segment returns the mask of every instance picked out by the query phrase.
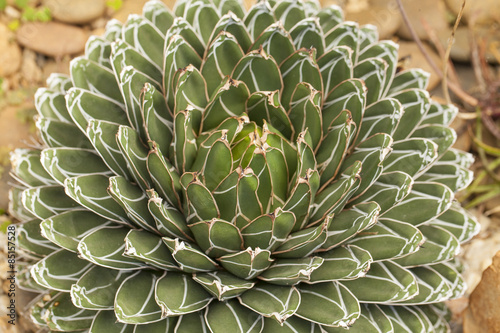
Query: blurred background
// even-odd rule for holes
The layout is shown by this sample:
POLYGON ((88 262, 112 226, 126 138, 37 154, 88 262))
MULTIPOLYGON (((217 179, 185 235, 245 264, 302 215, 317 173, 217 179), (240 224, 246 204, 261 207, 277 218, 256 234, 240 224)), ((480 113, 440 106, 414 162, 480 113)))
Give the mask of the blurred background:
MULTIPOLYGON (((346 19, 377 26, 381 39, 392 39, 400 44, 400 68, 420 67, 432 74, 428 90, 435 99, 445 103, 450 98, 460 109, 459 115, 452 125, 458 134, 455 147, 474 154, 476 161, 473 167, 476 177, 471 186, 457 197, 482 224, 482 232, 463 247, 460 255, 464 262, 466 280, 469 287, 465 297, 448 302, 453 314, 452 332, 500 332, 500 210, 500 5, 498 0, 467 0, 459 25, 454 28, 464 0, 400 0, 408 19, 403 19, 397 0, 320 0, 322 6, 339 5, 344 9, 346 19), (448 79, 443 83, 443 65, 448 53, 450 60, 447 64, 448 79), (443 85, 452 88, 449 98, 443 89, 443 85), (453 34, 453 46, 447 47, 453 34)), ((37 88, 43 86, 51 72, 69 73, 69 60, 83 53, 89 35, 101 35, 108 20, 115 18, 124 23, 130 13, 141 13, 145 0, 0 0, 0 231, 0 249, 5 252, 6 242, 5 230, 8 224, 14 222, 8 215, 9 155, 14 148, 38 145, 33 117, 36 113, 33 103, 33 96, 37 88)), ((0 332, 32 332, 29 322, 21 317, 16 327, 8 324, 6 314, 8 281, 5 281, 7 268, 6 255, 1 255, 0 260, 0 332)), ((175 0, 162 0, 172 9, 175 0)), ((244 0, 248 6, 255 1, 244 0)), ((19 304, 24 303, 20 294, 19 304)))

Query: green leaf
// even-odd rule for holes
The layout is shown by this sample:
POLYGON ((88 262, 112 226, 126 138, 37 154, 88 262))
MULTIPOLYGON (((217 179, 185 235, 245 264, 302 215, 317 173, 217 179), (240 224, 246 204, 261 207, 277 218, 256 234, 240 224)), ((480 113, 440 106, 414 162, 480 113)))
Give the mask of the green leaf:
POLYGON ((404 301, 412 298, 418 294, 418 285, 414 276, 410 271, 391 261, 373 262, 366 276, 353 280, 340 282, 350 290, 355 297, 361 302, 380 303, 404 301))
POLYGON ((43 317, 45 320, 50 330, 57 331, 82 331, 90 328, 93 319, 96 313, 95 311, 77 308, 72 303, 69 293, 62 293, 55 297, 48 306, 46 312, 43 317))
POLYGON ((296 312, 296 316, 322 325, 331 326, 339 326, 346 327, 353 323, 359 316, 361 311, 358 301, 352 292, 337 282, 331 281, 312 285, 302 284, 298 287, 301 297, 300 305, 296 312))
POLYGON ((396 141, 403 140, 411 136, 418 126, 429 109, 430 105, 430 99, 428 91, 417 89, 409 89, 396 93, 390 97, 397 99, 402 104, 404 111, 403 115, 395 132, 392 138, 396 141))
POLYGON ((405 199, 387 211, 382 216, 385 218, 409 223, 415 226, 425 223, 440 215, 447 210, 451 206, 453 198, 453 192, 447 187, 437 183, 415 182, 409 195, 405 197, 405 199))
POLYGON ((116 316, 119 322, 129 324, 146 324, 156 322, 162 320, 162 310, 155 300, 155 291, 156 284, 159 279, 159 274, 154 272, 142 270, 126 278, 117 291, 114 306, 116 316))
POLYGON ((88 174, 86 175, 66 179, 64 184, 65 188, 65 192, 69 198, 71 198, 84 207, 101 216, 115 222, 127 225, 130 225, 130 221, 120 205, 110 197, 107 191, 107 187, 109 183, 109 178, 106 176, 98 174, 88 174))
POLYGON ((179 172, 185 172, 189 170, 195 159, 197 153, 196 138, 193 128, 193 118, 192 116, 193 112, 191 108, 186 109, 188 110, 178 112, 175 116, 174 123, 174 134, 170 149, 168 150, 169 154, 169 159, 179 172))
MULTIPOLYGON (((279 21, 268 26, 255 41, 249 51, 259 51, 259 53, 266 54, 272 57, 277 65, 279 65, 291 54, 296 50, 290 35, 284 28, 281 21, 279 21)), ((281 73, 278 71, 280 78, 275 78, 281 84, 281 73)), ((278 82, 274 82, 274 84, 278 84, 278 82)))
POLYGON ((318 11, 317 16, 319 18, 322 29, 327 34, 331 29, 344 20, 343 12, 339 6, 332 5, 322 8, 318 11))
POLYGON ((233 254, 229 254, 218 258, 218 262, 228 271, 238 277, 245 279, 252 279, 264 272, 272 263, 275 260, 271 258, 271 252, 267 250, 262 250, 257 246, 254 250, 250 246, 246 250, 233 254))
POLYGON ((260 280, 273 284, 280 285, 293 285, 303 281, 309 281, 312 272, 320 267, 324 260, 319 257, 307 257, 309 258, 291 259, 276 259, 274 263, 265 271, 259 276, 260 280))
POLYGON ((421 89, 425 90, 427 88, 430 76, 430 74, 420 69, 414 68, 410 68, 412 69, 407 69, 400 72, 396 73, 391 84, 387 94, 390 96, 395 94, 401 91, 409 89, 421 89))
POLYGON ((131 175, 127 167, 127 163, 122 153, 116 140, 116 135, 119 129, 119 125, 113 123, 96 120, 90 120, 87 129, 87 135, 93 146, 109 169, 115 174, 126 177, 127 179, 131 179, 131 175))
POLYGON ((290 30, 290 34, 293 40, 296 49, 305 48, 315 48, 317 52, 318 57, 322 56, 325 50, 325 48, 322 29, 321 29, 319 20, 315 18, 305 18, 299 22, 290 30))
POLYGON ((36 257, 43 257, 50 254, 60 249, 58 247, 44 237, 41 231, 40 227, 41 221, 38 219, 27 219, 29 220, 17 226, 17 245, 20 251, 33 255, 36 257))
POLYGON ((303 2, 300 2, 292 0, 283 0, 279 1, 273 9, 277 20, 283 22, 284 27, 288 32, 301 20, 305 19, 305 10, 303 2))
POLYGON ((18 148, 13 151, 10 156, 11 166, 11 174, 14 178, 25 186, 29 187, 33 187, 47 185, 56 185, 57 183, 45 169, 40 160, 41 153, 39 150, 23 149, 18 148))
POLYGON ((254 333, 261 332, 263 324, 263 317, 241 305, 235 300, 228 300, 230 301, 219 302, 215 302, 208 306, 205 316, 206 323, 211 332, 216 333, 224 333, 228 332, 241 333, 254 333))
POLYGON ((394 133, 404 112, 402 105, 398 100, 392 98, 388 98, 377 101, 366 108, 356 142, 357 144, 378 133, 385 133, 391 135, 394 133))
POLYGON ((76 283, 71 286, 71 296, 74 305, 80 308, 98 310, 110 310, 114 309, 114 303, 116 292, 124 280, 132 274, 130 271, 109 269, 104 267, 93 265, 91 269, 87 270, 78 280, 76 283))
POLYGON ((172 206, 180 208, 182 207, 181 203, 180 192, 181 192, 180 177, 177 171, 167 158, 166 159, 159 147, 154 144, 148 155, 147 160, 147 168, 154 186, 154 189, 159 192, 160 196, 168 202, 172 206))
MULTIPOLYGON (((391 321, 379 307, 378 305, 374 304, 360 303, 361 313, 354 323, 348 328, 350 333, 369 333, 390 332, 394 332, 391 321)), ((346 329, 343 327, 330 327, 322 326, 323 330, 328 333, 344 333, 346 329)))
POLYGON ((214 298, 201 286, 192 279, 189 275, 180 273, 170 272, 166 272, 156 281, 155 294, 155 299, 162 311, 162 317, 166 317, 182 315, 199 311, 205 308, 214 298))
POLYGON ((65 194, 63 186, 41 186, 37 187, 29 188, 23 191, 21 200, 24 207, 32 214, 41 219, 45 219, 69 210, 76 209, 80 207, 77 202, 74 201, 65 194))
POLYGON ((54 90, 47 88, 38 88, 34 96, 35 107, 40 117, 53 119, 58 121, 71 123, 72 119, 70 115, 66 106, 65 94, 59 90, 54 90))
POLYGON ((167 237, 163 237, 163 240, 172 254, 172 256, 183 272, 189 273, 208 272, 216 270, 218 266, 216 262, 215 262, 196 247, 177 238, 173 239, 167 237))
POLYGON ((423 333, 428 332, 432 330, 432 325, 429 320, 423 312, 418 306, 380 306, 381 309, 391 321, 393 327, 395 332, 410 333, 423 333))
POLYGON ((108 192, 113 199, 123 208, 126 213, 128 218, 141 228, 157 234, 155 221, 148 209, 148 197, 139 187, 128 182, 124 177, 119 176, 109 177, 109 183, 108 192))
POLYGON ((48 147, 64 147, 87 148, 92 148, 91 144, 85 135, 80 130, 77 126, 69 123, 41 117, 37 119, 35 124, 40 134, 41 141, 48 147))
POLYGON ((375 261, 397 258, 416 252, 424 242, 423 234, 415 227, 410 224, 392 220, 380 218, 375 225, 357 234, 349 243, 356 245, 370 253, 375 261))
POLYGON ((410 255, 396 260, 396 262, 404 266, 416 266, 420 265, 446 261, 451 259, 457 255, 460 249, 460 244, 456 238, 452 234, 445 230, 435 226, 429 225, 421 225, 419 228, 425 238, 425 242, 420 250, 410 255))
POLYGON ((242 236, 238 228, 229 222, 214 218, 208 221, 201 221, 188 225, 194 235, 198 245, 204 252, 204 253, 213 258, 222 256, 240 251, 243 245, 243 241, 242 236))
POLYGON ((41 151, 40 159, 41 163, 45 169, 59 184, 63 185, 66 178, 70 178, 88 174, 102 174, 110 177, 112 173, 99 155, 92 150, 61 147, 59 148, 48 148, 41 151))
POLYGON ((311 274, 310 283, 315 283, 326 282, 334 280, 355 279, 364 276, 369 269, 370 265, 373 260, 369 252, 362 249, 362 248, 352 245, 348 245, 344 247, 338 247, 326 252, 321 252, 316 254, 324 260, 322 265, 311 274))
MULTIPOLYGON (((165 34, 172 24, 175 16, 172 12, 164 3, 155 1, 153 2, 148 2, 144 5, 143 10, 143 16, 147 19, 160 31, 165 34)), ((119 0, 120 2, 123 0, 119 0)))
POLYGON ((194 241, 194 239, 188 227, 187 227, 184 215, 175 208, 167 203, 154 192, 151 192, 151 197, 148 203, 148 207, 151 214, 155 220, 158 231, 163 235, 184 240, 190 240, 194 241))
POLYGON ((173 116, 168 112, 163 94, 152 85, 146 82, 142 90, 141 109, 142 116, 144 120, 145 130, 148 140, 148 141, 153 141, 167 153, 173 137, 173 116))
POLYGON ((192 279, 199 284, 220 301, 229 299, 240 295, 248 290, 252 290, 256 282, 249 281, 235 277, 235 276, 227 272, 221 271, 215 271, 215 272, 196 274, 192 279))
MULTIPOLYGON (((182 333, 205 332, 208 332, 206 321, 205 323, 204 313, 200 311, 201 312, 197 312, 177 317, 179 318, 175 327, 177 333, 182 333)), ((146 333, 148 332, 143 332, 146 333)))
POLYGON ((137 230, 131 229, 125 238, 125 250, 123 254, 124 256, 137 259, 162 270, 178 270, 178 267, 168 248, 164 243, 161 237, 143 230, 137 230))
POLYGON ((301 296, 299 292, 295 287, 281 286, 273 285, 261 282, 251 289, 247 291, 239 297, 240 303, 255 312, 265 317, 270 317, 276 319, 279 323, 283 323, 290 317, 294 315, 298 308, 301 302, 301 296))
POLYGON ((91 333, 105 333, 103 332, 112 333, 133 333, 134 329, 134 326, 117 322, 116 317, 113 311, 107 311, 103 310, 98 312, 94 318, 91 326, 88 332, 91 333))
MULTIPOLYGON (((276 21, 273 11, 270 6, 268 2, 259 2, 250 8, 246 15, 243 24, 247 28, 250 35, 254 40, 258 38, 265 29, 276 21)), ((244 47, 244 51, 246 50, 244 47)))
POLYGON ((117 82, 115 78, 115 75, 112 70, 83 57, 79 57, 72 60, 70 64, 70 68, 71 76, 74 87, 73 89, 80 88, 89 91, 94 94, 104 97, 108 97, 110 101, 122 101, 122 96, 117 82))
POLYGON ((86 235, 99 228, 109 226, 114 223, 87 210, 71 210, 44 220, 40 224, 40 230, 44 237, 61 247, 69 251, 73 252, 77 251, 78 244, 86 235))
POLYGON ((129 230, 128 228, 120 226, 113 227, 105 227, 98 229, 87 235, 81 240, 78 246, 78 252, 81 257, 100 266, 118 270, 141 270, 148 266, 141 261, 133 258, 123 256, 122 254, 125 250, 125 244, 124 240, 129 230))
POLYGON ((468 212, 464 209, 455 203, 448 210, 432 221, 432 226, 436 226, 446 230, 455 236, 460 243, 465 242, 469 240, 479 232, 480 226, 476 219, 468 212))

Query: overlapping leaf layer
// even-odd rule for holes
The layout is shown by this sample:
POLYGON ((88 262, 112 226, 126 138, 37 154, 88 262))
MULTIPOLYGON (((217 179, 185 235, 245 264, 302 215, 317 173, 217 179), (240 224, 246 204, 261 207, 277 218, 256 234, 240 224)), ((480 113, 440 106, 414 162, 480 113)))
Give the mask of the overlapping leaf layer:
POLYGON ((451 148, 456 135, 448 126, 457 109, 433 101, 425 90, 429 75, 417 69, 397 70, 398 46, 391 41, 379 41, 375 28, 344 21, 339 7, 320 8, 316 0, 261 1, 247 11, 238 0, 179 0, 173 13, 159 1, 147 2, 142 16, 132 15, 125 24, 111 20, 103 37, 91 37, 84 56, 71 61, 71 76, 53 74, 36 96, 41 149, 19 149, 12 155, 13 174, 20 184, 11 190, 11 213, 24 222, 19 229, 19 244, 30 260, 22 269, 21 287, 42 293, 33 303, 31 315, 35 323, 52 331, 127 332, 342 332, 349 326, 349 332, 448 332, 447 313, 441 301, 461 295, 465 286, 454 258, 461 244, 478 232, 477 224, 454 200, 454 194, 471 181, 471 156, 451 148))

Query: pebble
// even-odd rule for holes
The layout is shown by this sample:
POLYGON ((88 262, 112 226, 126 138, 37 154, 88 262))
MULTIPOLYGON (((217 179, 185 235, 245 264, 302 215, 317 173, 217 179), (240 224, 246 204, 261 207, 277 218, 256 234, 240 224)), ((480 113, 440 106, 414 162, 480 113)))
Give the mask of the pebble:
POLYGON ((49 8, 53 17, 59 21, 72 24, 82 24, 90 22, 102 16, 106 9, 106 5, 105 0, 44 0, 43 4, 49 8))
POLYGON ((355 12, 346 12, 346 20, 358 22, 360 25, 371 24, 377 27, 380 39, 390 39, 398 30, 401 24, 401 17, 397 9, 391 6, 373 5, 370 8, 355 12))
POLYGON ((23 59, 21 69, 21 74, 26 81, 31 84, 41 83, 43 78, 42 70, 37 64, 36 60, 37 56, 35 52, 28 49, 23 50, 23 59))
MULTIPOLYGON (((448 28, 446 8, 445 4, 441 1, 431 0, 421 0, 417 1, 413 0, 401 0, 406 13, 413 28, 420 39, 425 40, 429 39, 428 35, 421 20, 425 20, 430 29, 436 32, 448 28)), ((399 36, 405 39, 411 40, 412 38, 411 34, 405 23, 402 23, 398 31, 399 36)))
MULTIPOLYGON (((398 43, 400 47, 399 50, 399 58, 405 58, 404 64, 405 64, 404 68, 420 68, 427 72, 431 73, 427 90, 432 90, 438 85, 441 80, 439 76, 434 72, 423 55, 420 51, 416 43, 414 42, 399 41, 398 43)), ((441 68, 442 61, 435 51, 431 47, 424 43, 424 47, 439 68, 441 68)))
POLYGON ((12 34, 8 28, 4 25, 0 23, 0 77, 6 77, 18 71, 20 67, 21 63, 21 51, 16 42, 15 44, 14 38, 11 38, 12 34))
POLYGON ((17 37, 18 41, 22 46, 45 55, 54 57, 58 57, 69 54, 78 54, 84 51, 85 45, 88 37, 86 32, 82 29, 74 26, 56 22, 40 23, 36 22, 24 23, 17 32, 17 37))
POLYGON ((494 257, 491 265, 483 273, 481 281, 470 296, 469 303, 469 307, 464 317, 464 333, 483 332, 500 332, 500 309, 499 305, 500 295, 500 250, 494 257))
MULTIPOLYGON (((463 17, 468 23, 479 24, 483 24, 500 23, 500 8, 498 0, 478 0, 474 1, 467 1, 464 11, 463 17)), ((448 7, 455 15, 457 15, 462 5, 463 0, 445 0, 448 7)))

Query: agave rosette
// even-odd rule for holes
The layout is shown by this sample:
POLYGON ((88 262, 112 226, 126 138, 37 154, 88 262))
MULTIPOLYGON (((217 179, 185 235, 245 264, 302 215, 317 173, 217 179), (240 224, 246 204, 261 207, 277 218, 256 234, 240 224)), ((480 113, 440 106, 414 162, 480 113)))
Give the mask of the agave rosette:
POLYGON ((173 13, 159 0, 145 4, 143 16, 132 15, 125 24, 111 20, 103 37, 90 37, 84 56, 71 61, 71 76, 53 74, 36 95, 40 149, 18 149, 12 156, 13 174, 20 184, 11 190, 11 213, 23 222, 19 229, 19 245, 29 259, 22 268, 20 286, 41 293, 32 303, 31 317, 38 325, 52 331, 127 332, 340 332, 349 327, 351 332, 448 332, 447 311, 442 302, 461 295, 465 288, 455 256, 461 244, 478 232, 477 223, 454 201, 454 194, 471 181, 471 155, 451 148, 456 133, 448 127, 457 109, 433 101, 425 90, 429 75, 418 69, 397 70, 398 46, 390 41, 379 41, 375 28, 344 21, 339 7, 321 8, 316 0, 260 1, 247 11, 238 0, 179 0, 173 13))

